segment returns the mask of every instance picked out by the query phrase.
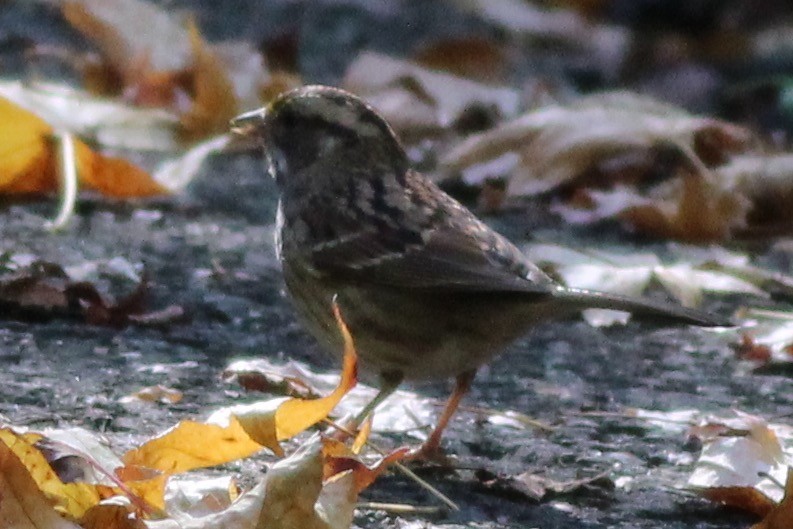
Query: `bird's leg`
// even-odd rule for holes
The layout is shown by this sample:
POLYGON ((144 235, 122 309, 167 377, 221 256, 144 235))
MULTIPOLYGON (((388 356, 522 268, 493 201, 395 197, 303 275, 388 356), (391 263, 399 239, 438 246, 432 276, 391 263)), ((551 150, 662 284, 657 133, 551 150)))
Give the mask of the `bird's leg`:
POLYGON ((454 390, 446 403, 435 427, 429 437, 419 449, 419 450, 411 454, 411 458, 424 459, 432 459, 437 457, 440 453, 440 443, 443 432, 458 408, 463 397, 469 390, 476 374, 476 369, 463 372, 456 377, 454 390))
POLYGON ((378 394, 373 398, 355 418, 355 427, 360 426, 367 417, 386 399, 394 392, 401 383, 404 378, 402 372, 383 372, 380 376, 381 381, 378 394))

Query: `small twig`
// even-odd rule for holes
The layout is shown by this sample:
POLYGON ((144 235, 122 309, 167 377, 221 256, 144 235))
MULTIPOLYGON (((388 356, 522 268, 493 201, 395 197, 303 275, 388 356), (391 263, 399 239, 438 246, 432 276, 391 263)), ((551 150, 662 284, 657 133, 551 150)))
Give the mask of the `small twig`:
POLYGON ((46 230, 56 231, 65 227, 74 212, 78 186, 76 160, 74 138, 69 132, 55 132, 52 137, 58 145, 57 154, 58 163, 57 168, 59 179, 59 188, 60 204, 58 213, 55 219, 45 224, 46 230))
POLYGON ((780 489, 785 490, 785 485, 773 476, 770 474, 764 471, 758 471, 757 474, 760 477, 767 479, 780 488, 780 489))
POLYGON ((674 424, 682 424, 691 425, 690 421, 661 417, 642 417, 630 414, 629 412, 590 411, 578 412, 574 411, 569 413, 570 416, 587 417, 595 417, 612 418, 629 419, 643 421, 653 421, 664 422, 674 424))
POLYGON ((435 506, 415 506, 407 504, 386 503, 378 502, 361 502, 357 504, 357 508, 368 510, 377 510, 384 511, 390 514, 403 515, 438 515, 443 513, 443 508, 435 506))

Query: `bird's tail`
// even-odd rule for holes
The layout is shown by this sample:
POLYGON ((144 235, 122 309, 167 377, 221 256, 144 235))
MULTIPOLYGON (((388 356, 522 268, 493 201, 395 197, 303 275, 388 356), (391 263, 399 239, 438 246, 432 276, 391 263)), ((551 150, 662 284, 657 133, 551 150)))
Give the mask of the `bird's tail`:
POLYGON ((581 309, 597 308, 624 311, 629 312, 645 320, 649 320, 686 323, 694 325, 712 327, 729 327, 735 325, 725 318, 698 310, 684 307, 674 303, 646 298, 631 297, 572 288, 563 288, 553 297, 569 301, 571 306, 576 306, 576 301, 580 302, 581 309))

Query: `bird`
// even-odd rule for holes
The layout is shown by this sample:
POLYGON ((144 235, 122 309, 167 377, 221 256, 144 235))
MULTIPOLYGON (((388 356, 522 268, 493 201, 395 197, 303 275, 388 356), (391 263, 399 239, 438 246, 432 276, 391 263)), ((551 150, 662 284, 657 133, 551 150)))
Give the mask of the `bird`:
POLYGON ((330 351, 342 351, 342 338, 333 315, 332 304, 335 300, 354 339, 362 371, 376 375, 380 391, 359 416, 370 413, 405 380, 455 378, 455 387, 433 430, 417 453, 424 456, 438 455, 443 432, 472 383, 476 370, 536 325, 549 320, 570 317, 589 307, 627 311, 646 318, 704 326, 728 326, 729 322, 697 310, 653 299, 617 295, 568 287, 552 279, 511 243, 420 172, 414 170, 398 137, 383 117, 360 97, 339 88, 309 84, 279 95, 265 107, 242 114, 231 121, 231 130, 263 151, 266 170, 275 180, 280 199, 276 216, 276 249, 288 294, 304 327, 330 351))

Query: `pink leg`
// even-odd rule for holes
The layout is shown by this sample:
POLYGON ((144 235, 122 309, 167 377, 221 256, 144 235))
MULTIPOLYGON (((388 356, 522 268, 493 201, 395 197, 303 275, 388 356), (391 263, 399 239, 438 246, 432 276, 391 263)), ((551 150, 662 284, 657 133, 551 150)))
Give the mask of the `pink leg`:
POLYGON ((443 432, 458 408, 463 397, 469 390, 476 374, 476 370, 471 370, 460 374, 456 378, 454 390, 447 402, 438 420, 437 424, 429 437, 422 446, 412 457, 429 459, 436 457, 440 454, 440 443, 443 432))

